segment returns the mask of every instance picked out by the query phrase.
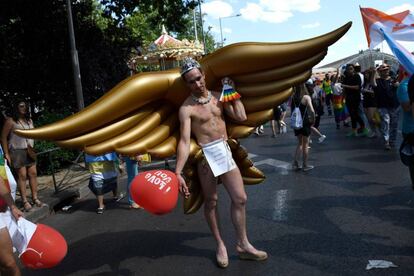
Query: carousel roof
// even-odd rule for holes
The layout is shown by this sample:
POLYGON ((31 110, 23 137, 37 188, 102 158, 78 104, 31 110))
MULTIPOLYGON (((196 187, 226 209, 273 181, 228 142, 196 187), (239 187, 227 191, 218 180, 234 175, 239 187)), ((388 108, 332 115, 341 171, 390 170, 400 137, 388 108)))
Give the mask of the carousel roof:
POLYGON ((157 39, 153 42, 153 44, 158 45, 163 45, 168 42, 177 43, 181 42, 177 39, 176 39, 168 34, 165 28, 165 26, 162 26, 162 35, 157 39))
POLYGON ((145 63, 157 63, 161 60, 180 60, 187 56, 196 57, 203 55, 204 51, 204 47, 198 40, 194 41, 190 41, 186 39, 184 39, 181 41, 169 35, 166 30, 164 26, 162 26, 162 35, 158 38, 145 49, 143 51, 140 55, 136 55, 132 56, 128 63, 132 69, 136 64, 145 63))

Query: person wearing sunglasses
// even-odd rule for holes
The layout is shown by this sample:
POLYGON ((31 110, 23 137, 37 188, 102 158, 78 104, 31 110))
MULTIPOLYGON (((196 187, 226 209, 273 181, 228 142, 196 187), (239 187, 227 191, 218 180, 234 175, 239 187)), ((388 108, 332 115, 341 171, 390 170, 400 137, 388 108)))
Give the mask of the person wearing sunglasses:
POLYGON ((36 165, 36 160, 29 154, 29 150, 33 149, 34 141, 31 139, 22 138, 14 133, 14 129, 29 129, 34 128, 32 119, 31 118, 27 103, 20 101, 15 105, 12 118, 7 119, 2 130, 1 141, 4 152, 4 156, 13 169, 14 168, 17 174, 18 185, 20 189, 24 210, 27 211, 31 210, 33 204, 41 208, 44 204, 39 200, 38 195, 37 170, 36 165), (26 183, 28 179, 32 195, 32 204, 28 200, 26 190, 26 183))

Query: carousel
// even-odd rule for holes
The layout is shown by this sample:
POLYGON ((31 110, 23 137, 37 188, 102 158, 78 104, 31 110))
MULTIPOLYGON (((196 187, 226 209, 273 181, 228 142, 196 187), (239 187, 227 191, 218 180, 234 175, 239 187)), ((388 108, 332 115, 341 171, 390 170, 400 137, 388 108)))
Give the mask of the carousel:
POLYGON ((139 73, 137 69, 138 65, 148 65, 150 71, 161 70, 166 70, 178 67, 180 66, 180 62, 184 57, 200 58, 204 53, 204 47, 198 40, 192 41, 186 40, 188 39, 179 40, 169 35, 163 25, 161 36, 152 43, 140 53, 133 55, 128 62, 129 67, 133 73, 139 73))

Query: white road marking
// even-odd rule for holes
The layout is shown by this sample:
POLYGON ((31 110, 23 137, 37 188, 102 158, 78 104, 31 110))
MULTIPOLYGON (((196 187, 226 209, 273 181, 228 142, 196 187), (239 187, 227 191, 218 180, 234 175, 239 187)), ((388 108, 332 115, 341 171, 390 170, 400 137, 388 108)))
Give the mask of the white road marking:
POLYGON ((274 211, 273 209, 272 219, 275 221, 286 221, 288 218, 288 209, 287 204, 288 190, 286 189, 282 189, 284 190, 280 190, 276 191, 275 196, 274 211))

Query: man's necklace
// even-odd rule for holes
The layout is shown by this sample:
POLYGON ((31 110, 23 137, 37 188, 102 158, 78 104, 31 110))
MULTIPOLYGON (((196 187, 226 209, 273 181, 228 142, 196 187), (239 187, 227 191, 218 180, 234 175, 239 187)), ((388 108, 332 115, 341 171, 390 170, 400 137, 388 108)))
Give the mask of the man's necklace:
POLYGON ((193 101, 199 104, 203 104, 202 105, 209 103, 212 97, 212 95, 210 91, 208 91, 208 93, 207 98, 201 98, 197 97, 192 94, 191 93, 192 99, 193 101))

